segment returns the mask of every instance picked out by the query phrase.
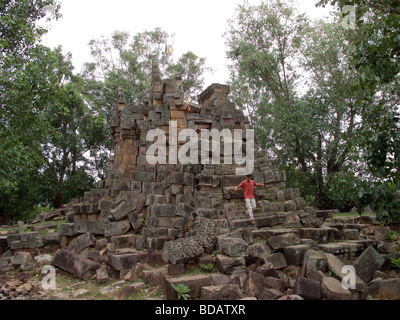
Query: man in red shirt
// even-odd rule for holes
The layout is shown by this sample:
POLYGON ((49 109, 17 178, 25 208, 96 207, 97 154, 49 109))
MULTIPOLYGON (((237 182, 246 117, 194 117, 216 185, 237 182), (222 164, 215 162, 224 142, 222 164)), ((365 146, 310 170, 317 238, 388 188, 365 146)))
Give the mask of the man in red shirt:
POLYGON ((245 180, 236 187, 235 190, 236 192, 240 187, 243 191, 246 204, 247 212, 251 220, 251 224, 255 224, 255 221, 253 215, 253 208, 256 208, 256 204, 254 192, 254 187, 260 186, 264 186, 264 184, 259 184, 252 180, 251 179, 251 175, 246 175, 246 180, 245 180))

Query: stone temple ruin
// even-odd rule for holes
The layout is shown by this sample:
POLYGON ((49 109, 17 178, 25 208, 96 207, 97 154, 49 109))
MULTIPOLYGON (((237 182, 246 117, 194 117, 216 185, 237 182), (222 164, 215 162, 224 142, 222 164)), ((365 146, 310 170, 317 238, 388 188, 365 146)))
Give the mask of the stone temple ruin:
MULTIPOLYGON (((334 218, 331 210, 320 211, 307 206, 297 189, 286 188, 286 177, 263 152, 255 152, 253 180, 266 185, 257 189, 257 207, 254 211, 255 225, 248 219, 241 189, 235 192, 235 187, 244 180, 244 175, 236 175, 236 164, 213 164, 147 164, 146 152, 151 142, 145 140, 149 130, 158 128, 165 132, 167 144, 174 138, 169 136, 169 121, 176 121, 178 133, 184 129, 250 129, 250 123, 228 98, 229 86, 214 83, 198 96, 198 104, 190 103, 190 112, 186 112, 186 104, 181 79, 162 80, 157 63, 153 63, 151 90, 137 106, 127 104, 122 90, 118 90, 117 100, 111 111, 111 129, 115 144, 115 154, 110 158, 105 180, 98 182, 97 188, 85 193, 84 197, 72 201, 62 209, 54 210, 42 219, 60 215, 65 216, 66 223, 62 224, 58 234, 47 234, 44 240, 37 232, 2 236, 0 243, 16 253, 42 247, 47 243, 57 243, 60 247, 52 261, 53 265, 83 279, 96 279, 100 282, 109 277, 130 279, 142 262, 163 267, 159 269, 141 267, 144 282, 162 287, 167 299, 177 299, 171 284, 183 283, 191 289, 189 294, 194 298, 217 300, 250 297, 260 299, 362 299, 372 292, 379 294, 382 283, 374 282, 373 291, 368 291, 368 284, 378 269, 389 265, 390 255, 378 240, 359 233, 363 230, 377 230, 376 219, 369 216, 334 218), (355 289, 344 289, 339 281, 348 274, 341 269, 349 260, 357 272, 355 289), (219 273, 180 276, 192 268, 212 264, 219 273)), ((24 265, 13 264, 12 258, 0 258, 2 272, 24 265)))

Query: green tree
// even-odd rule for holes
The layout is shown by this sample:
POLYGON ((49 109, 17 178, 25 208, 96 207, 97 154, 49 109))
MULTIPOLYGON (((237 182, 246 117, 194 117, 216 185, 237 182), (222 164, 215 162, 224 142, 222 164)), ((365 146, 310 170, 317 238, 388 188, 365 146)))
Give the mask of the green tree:
POLYGON ((159 28, 152 31, 145 31, 132 36, 127 32, 115 31, 111 37, 92 40, 89 45, 94 62, 85 64, 82 75, 85 80, 87 99, 97 105, 103 107, 104 114, 108 115, 112 105, 115 101, 115 93, 118 86, 123 86, 127 102, 132 104, 139 103, 141 98, 147 93, 151 85, 152 59, 158 60, 161 73, 170 78, 177 76, 182 76, 184 93, 193 99, 201 91, 204 81, 204 72, 212 70, 205 65, 205 58, 199 57, 190 51, 185 53, 174 63, 172 54, 165 54, 165 44, 173 46, 173 36, 159 28))
POLYGON ((58 0, 37 0, 33 1, 21 0, 0 0, 0 64, 5 60, 18 58, 19 59, 29 57, 29 50, 33 48, 42 35, 48 31, 43 27, 38 27, 36 22, 45 17, 50 11, 52 14, 52 18, 58 19, 60 16, 59 12, 60 6, 58 0))
POLYGON ((151 73, 152 59, 155 58, 159 60, 160 70, 165 71, 166 67, 172 63, 171 55, 164 53, 166 43, 170 44, 173 38, 166 32, 158 28, 153 31, 145 31, 132 36, 127 32, 116 31, 108 38, 103 37, 100 39, 90 41, 89 45, 94 62, 92 63, 86 63, 82 75, 86 81, 85 84, 88 93, 87 98, 98 104, 102 104, 104 114, 108 115, 112 105, 115 101, 115 93, 118 86, 122 86, 126 96, 127 103, 135 104, 139 102, 141 98, 151 86, 151 73))
POLYGON ((2 154, 0 165, 1 173, 0 210, 8 214, 15 219, 24 218, 24 212, 38 204, 49 205, 58 207, 73 197, 83 196, 83 192, 91 188, 95 179, 101 172, 99 162, 106 152, 105 147, 108 135, 105 117, 86 104, 81 93, 81 79, 73 74, 73 68, 70 55, 64 56, 60 47, 53 50, 37 45, 32 51, 21 72, 16 73, 19 77, 13 80, 12 90, 7 91, 2 118, 4 125, 0 133, 6 143, 1 144, 2 154))
POLYGON ((227 45, 229 49, 227 53, 232 62, 230 66, 233 92, 235 103, 250 115, 259 139, 259 145, 272 156, 276 156, 281 164, 292 166, 302 171, 303 184, 309 187, 301 189, 310 191, 309 186, 314 186, 315 205, 327 208, 333 205, 327 186, 328 176, 348 169, 351 154, 348 146, 358 125, 356 116, 360 114, 359 100, 363 98, 364 92, 356 87, 358 79, 357 72, 351 68, 347 53, 349 32, 343 29, 337 22, 331 23, 320 21, 311 22, 302 15, 297 13, 294 7, 281 1, 269 1, 257 6, 251 6, 247 3, 239 7, 235 18, 226 34, 227 45))
POLYGON ((204 84, 204 74, 213 70, 206 66, 206 59, 199 57, 189 50, 188 52, 184 53, 178 61, 168 66, 166 71, 173 77, 178 76, 182 76, 183 84, 182 89, 186 97, 187 96, 192 100, 197 101, 197 97, 201 92, 203 88, 204 84))
POLYGON ((40 165, 41 161, 32 142, 35 138, 43 133, 45 129, 40 116, 45 102, 50 96, 51 88, 53 84, 49 84, 46 77, 41 72, 46 70, 46 66, 36 62, 41 55, 41 49, 37 47, 37 43, 46 31, 46 27, 38 27, 37 22, 46 16, 50 10, 53 19, 59 19, 59 3, 55 0, 43 0, 33 1, 17 0, 13 1, 1 0, 0 5, 0 140, 0 220, 8 221, 7 215, 12 216, 16 214, 20 214, 37 202, 36 185, 28 183, 31 177, 35 176, 36 168, 40 165))
POLYGON ((28 142, 42 129, 41 119, 39 115, 45 100, 49 98, 49 90, 43 90, 52 86, 41 73, 47 66, 34 63, 41 54, 41 49, 36 47, 37 42, 46 31, 44 27, 37 27, 36 22, 46 16, 49 7, 53 8, 54 18, 59 18, 59 3, 54 0, 26 1, 18 0, 14 1, 2 0, 0 4, 0 100, 1 107, 0 112, 0 162, 0 193, 9 192, 14 188, 19 178, 25 175, 26 169, 31 169, 36 166, 37 159, 28 142))
MULTIPOLYGON (((400 1, 384 0, 361 0, 356 2, 352 1, 335 0, 329 2, 337 7, 345 15, 345 6, 355 6, 355 26, 351 43, 353 49, 349 52, 352 62, 359 73, 359 88, 367 93, 362 103, 362 125, 358 131, 353 146, 360 156, 355 160, 366 162, 367 172, 354 178, 344 179, 349 187, 355 185, 358 190, 357 203, 362 204, 370 204, 373 209, 377 211, 378 218, 387 222, 394 220, 400 220, 400 203, 394 200, 394 193, 400 189, 399 174, 400 158, 399 125, 400 81, 399 83, 400 67, 400 1)), ((329 1, 321 0, 316 5, 326 5, 329 1)))

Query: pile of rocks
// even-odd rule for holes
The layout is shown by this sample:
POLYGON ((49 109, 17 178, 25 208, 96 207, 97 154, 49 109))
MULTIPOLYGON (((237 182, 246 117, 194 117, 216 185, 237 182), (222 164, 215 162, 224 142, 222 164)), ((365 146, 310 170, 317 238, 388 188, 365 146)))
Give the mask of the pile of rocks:
MULTIPOLYGON (((180 148, 184 143, 175 136, 184 129, 203 130, 243 129, 241 142, 244 154, 246 149, 246 129, 250 129, 249 120, 228 100, 229 86, 214 83, 198 96, 198 104, 190 103, 190 112, 186 111, 181 78, 162 81, 158 66, 154 63, 151 89, 138 106, 128 105, 121 88, 111 113, 111 130, 115 144, 115 154, 110 157, 105 180, 98 182, 97 188, 87 192, 79 199, 74 199, 63 208, 41 215, 40 222, 66 218, 58 233, 50 232, 43 238, 39 233, 41 228, 54 228, 54 223, 33 227, 29 233, 0 235, 0 251, 4 252, 0 262, 0 271, 27 270, 34 268, 26 253, 45 249, 47 243, 59 246, 51 264, 85 280, 95 279, 102 284, 111 278, 122 279, 139 277, 143 282, 163 288, 168 299, 177 298, 172 284, 182 283, 191 288, 190 294, 193 298, 214 299, 233 299, 246 297, 265 299, 365 299, 370 287, 374 296, 382 296, 388 286, 397 285, 397 279, 382 279, 386 276, 378 270, 390 269, 390 259, 399 257, 385 243, 383 238, 369 239, 379 232, 375 219, 362 216, 334 218, 332 209, 321 211, 307 206, 298 189, 286 188, 286 173, 277 169, 273 161, 260 152, 255 152, 253 180, 266 186, 257 190, 257 207, 254 211, 255 225, 247 216, 242 191, 234 189, 245 177, 236 173, 240 165, 224 163, 223 147, 210 148, 209 163, 179 164, 149 164, 145 154, 153 142, 146 139, 150 130, 157 129, 165 135, 167 149, 176 142, 180 148), (354 266, 357 272, 357 289, 351 290, 341 288, 342 264, 354 266), (205 265, 213 265, 218 274, 176 277, 205 265), (210 164, 215 152, 221 158, 221 164, 210 164), (155 269, 148 265, 162 266, 155 269)), ((166 162, 173 154, 166 151, 166 162)))

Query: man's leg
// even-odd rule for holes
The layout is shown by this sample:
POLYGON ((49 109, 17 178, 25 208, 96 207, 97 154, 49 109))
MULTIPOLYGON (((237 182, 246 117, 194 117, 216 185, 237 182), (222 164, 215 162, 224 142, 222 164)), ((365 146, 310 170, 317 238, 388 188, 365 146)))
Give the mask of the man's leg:
POLYGON ((255 222, 253 214, 253 209, 257 208, 256 207, 256 202, 254 198, 252 199, 251 200, 251 215, 250 217, 252 221, 252 224, 255 224, 255 222))
POLYGON ((257 201, 253 198, 254 199, 251 199, 252 208, 255 209, 257 207, 256 202, 257 201))
POLYGON ((252 220, 254 219, 253 214, 253 210, 252 212, 253 205, 252 200, 253 200, 255 199, 251 199, 247 198, 248 199, 245 199, 246 204, 247 212, 251 220, 252 220))

